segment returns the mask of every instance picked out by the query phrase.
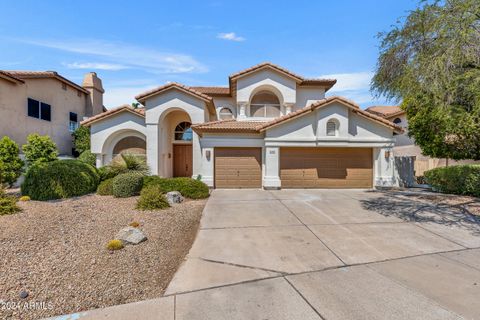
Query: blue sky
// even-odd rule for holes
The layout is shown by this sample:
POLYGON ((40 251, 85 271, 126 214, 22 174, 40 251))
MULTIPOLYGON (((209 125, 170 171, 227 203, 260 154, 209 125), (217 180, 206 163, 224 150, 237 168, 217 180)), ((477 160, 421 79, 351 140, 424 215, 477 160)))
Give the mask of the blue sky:
POLYGON ((337 85, 326 95, 342 95, 355 101, 364 107, 375 104, 393 103, 380 99, 374 100, 368 90, 378 54, 378 32, 387 30, 410 10, 415 8, 417 1, 406 0, 352 1, 128 1, 14 1, 0 0, 0 70, 54 70, 79 84, 85 72, 96 71, 102 79, 106 90, 105 105, 109 108, 134 101, 133 96, 146 90, 170 81, 175 81, 190 85, 228 85, 228 75, 264 61, 270 61, 306 77, 333 77, 338 79, 337 85))

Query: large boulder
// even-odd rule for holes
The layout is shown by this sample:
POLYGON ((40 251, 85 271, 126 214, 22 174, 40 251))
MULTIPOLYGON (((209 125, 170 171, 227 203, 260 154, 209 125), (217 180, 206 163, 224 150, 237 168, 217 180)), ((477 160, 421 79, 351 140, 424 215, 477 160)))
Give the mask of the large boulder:
POLYGON ((172 207, 172 205, 180 203, 184 201, 184 198, 179 191, 171 191, 166 193, 166 197, 168 202, 172 207))
POLYGON ((117 239, 121 240, 126 244, 134 244, 134 245, 144 241, 148 239, 147 238, 143 232, 140 229, 129 226, 122 229, 117 233, 116 238, 117 239))

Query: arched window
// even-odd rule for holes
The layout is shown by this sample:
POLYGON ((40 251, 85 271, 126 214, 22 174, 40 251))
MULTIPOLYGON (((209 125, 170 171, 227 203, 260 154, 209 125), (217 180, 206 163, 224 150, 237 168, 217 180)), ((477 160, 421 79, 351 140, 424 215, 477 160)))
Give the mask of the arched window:
POLYGON ((400 118, 396 118, 392 121, 394 122, 392 123, 399 124, 402 122, 400 118))
POLYGON ((270 118, 277 117, 281 115, 280 102, 276 95, 268 91, 260 91, 251 99, 250 106, 250 117, 266 117, 270 118))
POLYGON ((337 134, 337 123, 333 120, 329 120, 327 123, 326 128, 326 132, 327 136, 336 136, 337 134))
POLYGON ((233 119, 234 117, 233 113, 232 112, 229 108, 225 107, 223 107, 219 112, 219 118, 222 120, 233 119))
POLYGON ((192 135, 191 123, 189 122, 182 122, 176 126, 174 133, 174 139, 177 141, 192 141, 193 133, 192 135))

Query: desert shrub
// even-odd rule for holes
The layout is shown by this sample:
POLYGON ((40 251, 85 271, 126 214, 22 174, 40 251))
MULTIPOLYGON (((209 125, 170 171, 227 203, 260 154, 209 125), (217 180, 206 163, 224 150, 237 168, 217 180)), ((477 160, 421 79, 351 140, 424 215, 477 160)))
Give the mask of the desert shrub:
POLYGON ((123 248, 124 246, 122 241, 118 239, 113 239, 108 242, 106 247, 107 247, 108 250, 119 250, 123 248))
POLYGON ((149 168, 144 157, 139 156, 133 154, 125 153, 121 154, 119 158, 115 160, 111 163, 110 168, 116 175, 129 172, 135 172, 139 173, 143 175, 148 175, 149 171, 149 168))
POLYGON ((19 198, 19 202, 20 201, 24 202, 29 201, 31 200, 29 196, 22 196, 19 198))
POLYGON ((19 148, 17 144, 7 136, 4 136, 0 141, 0 184, 7 184, 11 187, 18 178, 21 175, 24 163, 19 156, 19 148))
POLYGON ((110 178, 99 183, 97 190, 97 194, 100 195, 104 196, 109 195, 113 195, 113 178, 110 178))
POLYGON ((157 185, 151 185, 146 187, 141 190, 140 197, 137 202, 137 209, 143 210, 147 210, 162 209, 170 207, 170 206, 165 196, 162 192, 161 186, 157 185))
POLYGON ((90 150, 85 150, 87 151, 83 151, 78 158, 78 160, 88 164, 94 167, 95 167, 96 163, 96 156, 93 154, 92 154, 90 150))
POLYGON ((424 174, 427 181, 435 190, 446 193, 460 194, 465 195, 480 196, 480 165, 459 165, 457 166, 442 167, 426 171, 424 174))
POLYGON ((21 208, 17 206, 17 201, 16 197, 5 194, 4 190, 0 186, 0 216, 3 215, 7 215, 15 213, 21 211, 21 208))
POLYGON ((34 200, 48 200, 73 197, 82 195, 96 191, 99 181, 99 177, 96 171, 92 166, 77 160, 59 160, 47 163, 37 163, 29 167, 25 176, 25 180, 21 186, 22 195, 27 195, 34 200))
POLYGON ((49 162, 53 161, 57 159, 58 152, 56 144, 52 141, 50 137, 46 135, 42 136, 36 133, 28 135, 27 140, 27 144, 23 145, 22 148, 25 157, 29 164, 32 164, 44 162, 49 162))
POLYGON ((209 189, 207 185, 201 181, 190 178, 183 177, 175 178, 161 178, 157 176, 148 176, 144 178, 143 183, 144 187, 152 185, 158 185, 162 191, 162 192, 166 193, 172 191, 178 191, 185 197, 192 199, 198 199, 207 198, 209 195, 209 189))
POLYGON ((72 134, 73 138, 73 142, 75 150, 80 154, 88 150, 90 150, 90 131, 89 127, 80 126, 80 127, 75 130, 72 134))
POLYGON ((136 172, 126 172, 128 173, 123 173, 116 176, 113 180, 112 187, 114 197, 128 197, 138 195, 138 194, 142 188, 143 175, 136 172))
POLYGON ((135 228, 138 228, 140 225, 141 224, 135 221, 132 222, 128 225, 135 228))
POLYGON ((11 186, 19 177, 21 175, 24 163, 19 156, 19 148, 17 144, 7 136, 4 136, 0 141, 0 184, 5 183, 11 186))
POLYGON ((116 171, 115 171, 109 166, 104 166, 99 168, 98 167, 97 171, 100 177, 100 180, 103 181, 105 180, 114 178, 117 174, 118 175, 116 171))

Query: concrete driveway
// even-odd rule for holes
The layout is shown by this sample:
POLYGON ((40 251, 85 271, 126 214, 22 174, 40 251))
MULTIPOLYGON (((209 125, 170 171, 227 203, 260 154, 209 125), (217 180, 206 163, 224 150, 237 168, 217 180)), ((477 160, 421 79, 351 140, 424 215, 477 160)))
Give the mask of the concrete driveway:
POLYGON ((163 298, 84 313, 87 318, 130 319, 355 319, 480 319, 480 224, 470 216, 452 208, 440 210, 436 205, 409 200, 406 194, 391 192, 377 192, 357 190, 290 190, 272 191, 250 190, 215 190, 205 208, 200 230, 188 257, 171 282, 163 298))

